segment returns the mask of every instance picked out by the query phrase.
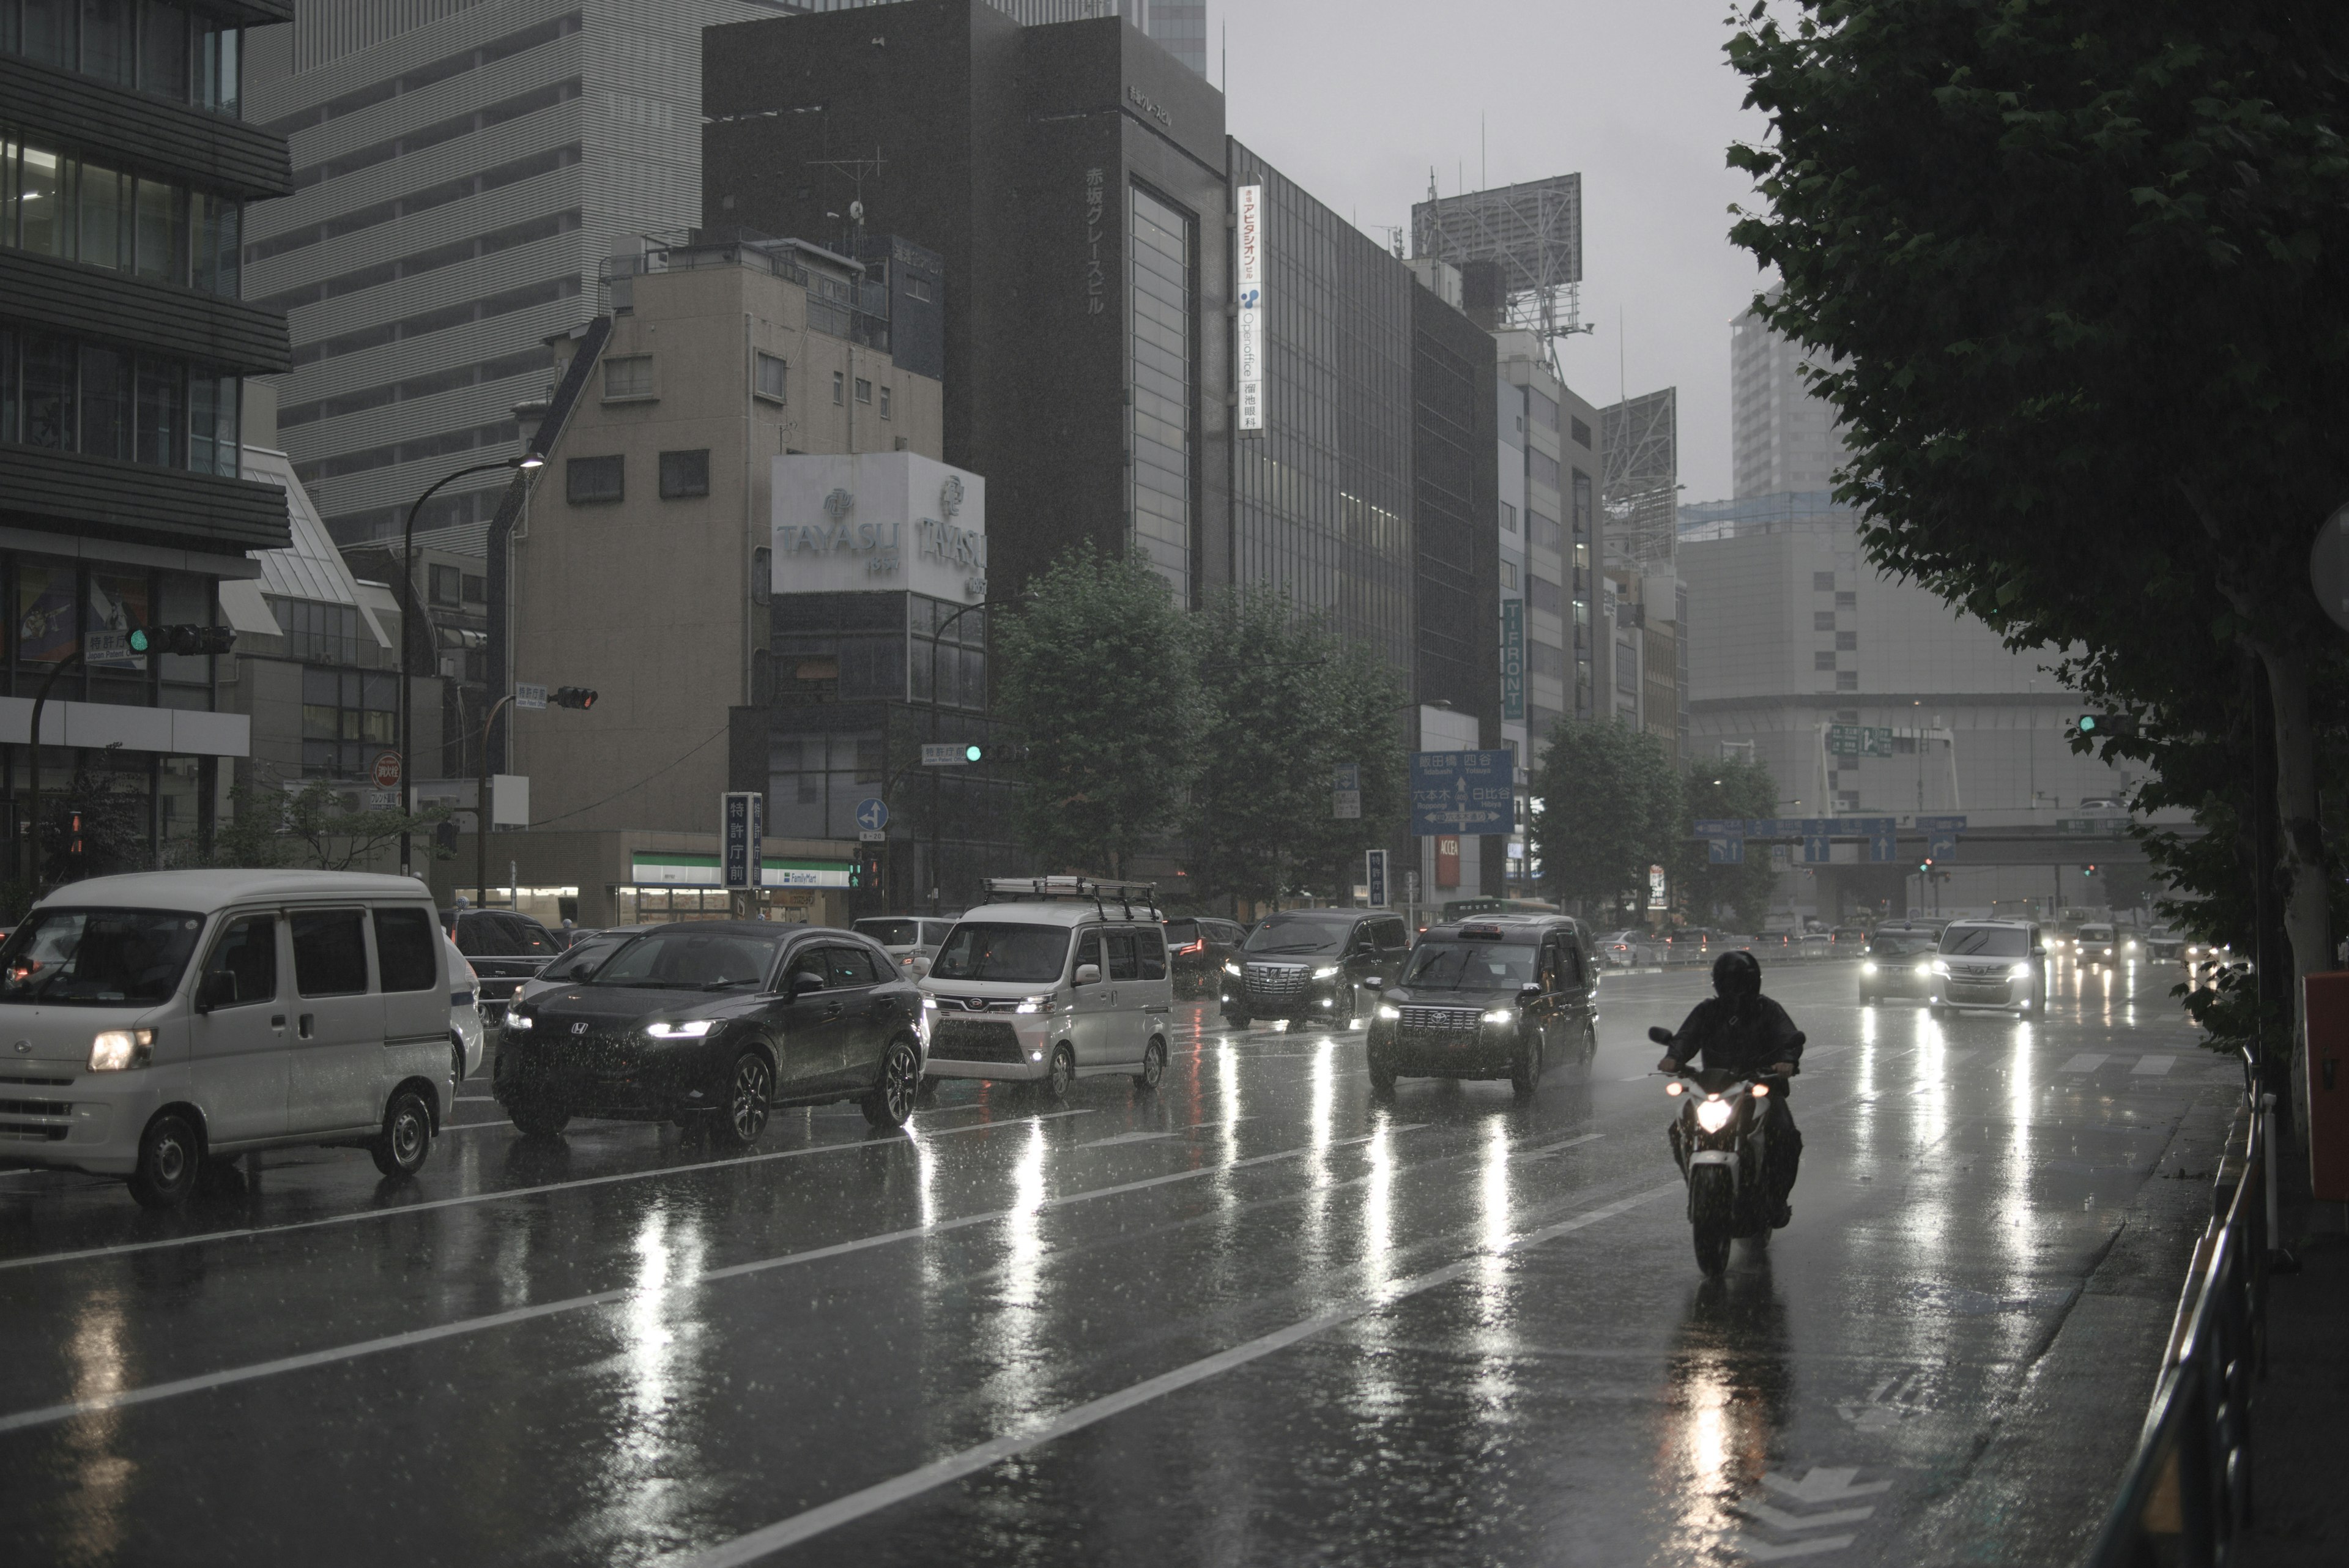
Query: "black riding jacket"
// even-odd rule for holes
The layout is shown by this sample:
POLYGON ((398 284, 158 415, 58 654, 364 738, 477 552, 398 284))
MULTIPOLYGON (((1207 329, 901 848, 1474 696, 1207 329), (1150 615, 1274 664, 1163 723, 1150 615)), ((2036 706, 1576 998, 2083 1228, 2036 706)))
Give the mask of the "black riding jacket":
POLYGON ((1798 1032, 1785 1010, 1772 999, 1759 993, 1744 998, 1712 997, 1697 1004, 1675 1033, 1670 1053, 1673 1060, 1744 1076, 1759 1075, 1777 1062, 1799 1063, 1803 1048, 1798 1032))

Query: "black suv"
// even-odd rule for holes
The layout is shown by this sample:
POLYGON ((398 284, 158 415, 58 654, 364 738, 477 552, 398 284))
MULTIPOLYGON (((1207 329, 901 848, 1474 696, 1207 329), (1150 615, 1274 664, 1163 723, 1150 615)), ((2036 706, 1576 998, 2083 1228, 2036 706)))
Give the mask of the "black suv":
POLYGON ((510 910, 468 909, 441 912, 441 922, 479 978, 479 1004, 486 1025, 499 1027, 516 991, 562 952, 564 944, 533 919, 510 910))
POLYGON ((496 1099, 523 1132, 552 1136, 574 1115, 704 1127, 727 1147, 745 1147, 762 1131, 771 1106, 856 1099, 875 1127, 903 1126, 922 1084, 921 993, 878 945, 851 931, 764 922, 698 921, 661 926, 632 939, 583 980, 535 994, 512 1008, 496 1057, 493 1079, 496 1099))
POLYGON ((1363 1014, 1369 980, 1392 981, 1408 956, 1409 938, 1402 916, 1340 908, 1286 911, 1272 915, 1252 929, 1239 952, 1224 962, 1220 993, 1223 1019, 1234 1027, 1247 1027, 1255 1018, 1320 1019, 1344 1029, 1363 1014))
POLYGON ((1221 978, 1224 964, 1233 958, 1246 939, 1246 929, 1232 920, 1205 917, 1173 917, 1164 921, 1164 933, 1169 951, 1176 995, 1206 994, 1221 978))
POLYGON ((1474 920, 1432 928, 1420 938, 1396 983, 1383 990, 1370 1025, 1366 1051, 1372 1091, 1389 1095, 1400 1075, 1510 1079, 1520 1095, 1533 1093, 1547 1064, 1558 1061, 1587 1064, 1595 1054, 1599 968, 1593 938, 1572 918, 1474 920))

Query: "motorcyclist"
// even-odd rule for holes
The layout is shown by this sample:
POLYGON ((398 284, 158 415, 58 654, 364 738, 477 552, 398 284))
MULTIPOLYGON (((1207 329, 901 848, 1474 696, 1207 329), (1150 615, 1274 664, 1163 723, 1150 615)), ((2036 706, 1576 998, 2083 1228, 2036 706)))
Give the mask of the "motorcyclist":
POLYGON ((1741 1077, 1762 1077, 1770 1082, 1775 1102, 1766 1146, 1773 1229, 1785 1227, 1793 1214, 1787 1199, 1796 1178, 1803 1141, 1791 1113, 1788 1078, 1798 1072, 1804 1039, 1782 1006, 1761 993, 1762 968, 1752 952, 1736 949, 1721 954, 1712 969, 1716 996, 1698 1003, 1680 1027, 1657 1068, 1673 1074, 1687 1061, 1741 1077))

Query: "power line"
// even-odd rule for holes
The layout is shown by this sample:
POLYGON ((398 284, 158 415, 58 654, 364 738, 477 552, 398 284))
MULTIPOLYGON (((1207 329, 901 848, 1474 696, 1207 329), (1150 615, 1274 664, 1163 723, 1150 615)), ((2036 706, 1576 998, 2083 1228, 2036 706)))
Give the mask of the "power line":
POLYGON ((721 729, 693 748, 673 759, 670 763, 607 796, 569 812, 532 823, 531 827, 543 827, 595 809, 627 794, 678 766, 714 742, 729 733, 731 725, 721 729))

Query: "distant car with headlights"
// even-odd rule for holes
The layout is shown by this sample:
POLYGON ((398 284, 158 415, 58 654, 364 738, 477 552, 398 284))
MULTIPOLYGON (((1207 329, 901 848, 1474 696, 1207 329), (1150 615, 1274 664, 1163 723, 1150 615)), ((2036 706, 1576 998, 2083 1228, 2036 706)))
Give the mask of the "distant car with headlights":
POLYGON ((1224 966, 1243 945, 1248 932, 1236 921, 1208 917, 1175 917, 1165 921, 1165 938, 1169 950, 1173 981, 1176 995, 1199 995, 1218 984, 1224 966))
POLYGON ((1864 1005, 1892 999, 1930 1001, 1933 992, 1932 962, 1939 941, 1938 931, 1920 924, 1878 925, 1868 940, 1859 966, 1858 1000, 1864 1005))
POLYGON ((2182 957, 2188 940, 2183 934, 2165 927, 2155 927, 2147 932, 2144 940, 2146 958, 2154 961, 2176 961, 2182 957))
POLYGON ((2125 948, 2128 939, 2122 936, 2114 925, 2103 923, 2087 923, 2080 926, 2074 949, 2075 957, 2079 962, 2093 963, 2119 961, 2129 956, 2125 948))
POLYGON ((1663 964, 1670 950, 1667 944, 1644 929, 1628 929, 1599 936, 1596 942, 1596 950, 1601 962, 1608 967, 1632 967, 1663 964))
POLYGON ((1934 980, 1933 1010, 1996 1009, 2027 1014, 2042 1005, 2047 991, 2046 947, 2036 922, 1992 920, 1956 920, 1945 927, 1932 965, 1934 980))
POLYGON ((1366 1012, 1367 979, 1393 980, 1412 950, 1403 918, 1359 909, 1306 909, 1275 913, 1253 929, 1239 953, 1225 963, 1220 996, 1223 1019, 1235 1027, 1246 1027, 1256 1018, 1326 1022, 1341 1030, 1366 1012))
POLYGON ((1377 997, 1365 1044, 1372 1093, 1389 1095, 1401 1076, 1509 1079, 1520 1096, 1534 1093, 1547 1065, 1588 1063, 1595 1053, 1599 971, 1588 936, 1574 919, 1553 917, 1537 919, 1485 919, 1433 927, 1417 940, 1399 975, 1372 988, 1377 997))

